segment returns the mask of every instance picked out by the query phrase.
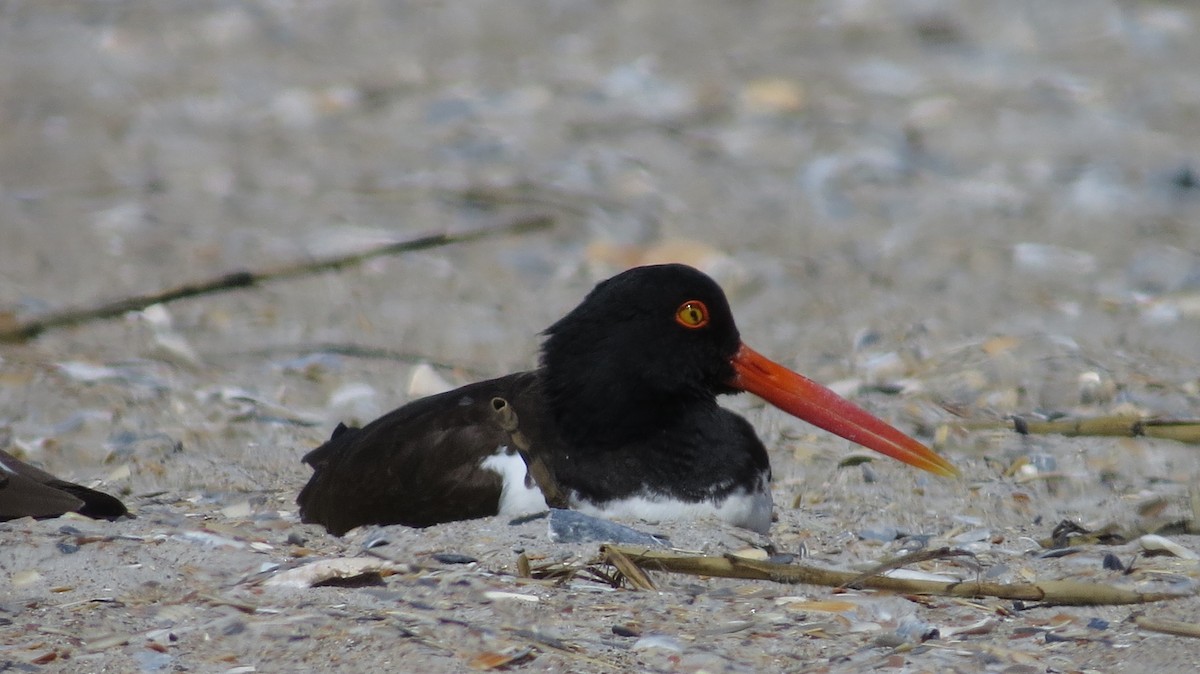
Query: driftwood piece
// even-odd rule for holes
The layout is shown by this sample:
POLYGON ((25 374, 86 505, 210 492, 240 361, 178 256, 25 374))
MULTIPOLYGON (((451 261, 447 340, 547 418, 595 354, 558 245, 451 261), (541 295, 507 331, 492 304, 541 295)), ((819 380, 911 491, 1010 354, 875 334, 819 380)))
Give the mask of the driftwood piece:
POLYGON ((1140 628, 1151 631, 1178 636, 1200 638, 1200 624, 1172 620, 1154 619, 1143 616, 1135 616, 1132 621, 1140 628))
POLYGON ((1147 418, 1138 416, 1117 415, 1089 418, 1067 418, 1051 420, 1038 420, 1017 416, 1000 420, 965 420, 950 422, 947 426, 960 428, 971 431, 978 430, 1010 430, 1025 435, 1040 435, 1051 434, 1069 437, 1084 436, 1125 437, 1147 437, 1172 440, 1185 443, 1200 444, 1200 420, 1190 419, 1147 418))
POLYGON ((653 590, 657 588, 647 573, 639 566, 637 561, 626 554, 624 548, 610 545, 604 548, 605 560, 614 566, 617 571, 634 587, 645 590, 653 590))
POLYGON ((186 298, 218 293, 284 279, 303 276, 355 266, 373 258, 422 250, 458 243, 469 242, 500 235, 530 232, 547 228, 554 222, 548 215, 534 214, 515 217, 487 226, 456 233, 448 232, 429 234, 407 240, 379 245, 359 252, 284 264, 257 270, 244 270, 227 273, 211 279, 181 285, 161 291, 127 297, 90 306, 72 308, 48 313, 25 320, 0 315, 0 344, 27 341, 50 329, 70 326, 92 321, 113 318, 154 305, 186 298))
POLYGON ((875 576, 864 577, 860 574, 819 568, 805 565, 775 563, 732 556, 698 556, 623 546, 608 545, 601 548, 602 559, 608 561, 614 551, 643 569, 700 576, 710 576, 840 587, 852 582, 858 587, 910 594, 927 594, 968 598, 987 597, 1062 605, 1102 605, 1139 604, 1194 596, 1195 593, 1142 592, 1096 583, 1054 580, 1031 583, 996 583, 977 580, 947 582, 875 576))

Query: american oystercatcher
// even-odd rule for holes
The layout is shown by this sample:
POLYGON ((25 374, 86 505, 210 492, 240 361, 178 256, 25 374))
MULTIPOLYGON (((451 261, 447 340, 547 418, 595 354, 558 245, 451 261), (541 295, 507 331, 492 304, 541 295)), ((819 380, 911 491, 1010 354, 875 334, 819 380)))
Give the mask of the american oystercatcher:
POLYGON ((750 391, 786 412, 868 448, 939 475, 952 476, 958 471, 939 455, 826 388, 763 357, 742 343, 725 295, 712 279, 687 265, 669 264, 634 268, 598 284, 575 309, 545 331, 539 368, 473 384, 409 403, 358 429, 339 425, 330 440, 302 458, 316 471, 297 498, 303 522, 320 523, 336 536, 363 524, 402 524, 417 527, 494 515, 517 516, 560 506, 608 517, 630 516, 657 520, 710 515, 764 533, 772 521, 771 470, 766 450, 747 420, 717 405, 717 395, 750 391))
POLYGON ((69 512, 76 512, 94 518, 111 520, 129 514, 120 500, 107 494, 60 479, 49 473, 22 461, 0 449, 0 522, 25 517, 46 518, 59 516, 69 512))

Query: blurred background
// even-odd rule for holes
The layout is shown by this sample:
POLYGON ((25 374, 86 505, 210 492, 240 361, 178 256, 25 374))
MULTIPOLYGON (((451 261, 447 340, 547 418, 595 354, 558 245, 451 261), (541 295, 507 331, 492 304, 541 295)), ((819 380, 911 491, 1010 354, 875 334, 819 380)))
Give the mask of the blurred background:
MULTIPOLYGON (((308 474, 298 459, 340 420, 365 421, 427 390, 534 365, 539 331, 576 303, 594 282, 632 264, 675 259, 698 265, 726 286, 746 342, 927 436, 950 412, 989 419, 1016 412, 1196 414, 1200 365, 1200 7, 1180 2, 731 1, 710 3, 558 0, 470 2, 86 2, 0 1, 0 308, 9 322, 240 270, 303 260, 433 231, 462 231, 533 211, 554 217, 553 230, 376 260, 358 268, 186 301, 0 348, 0 419, 10 448, 68 475, 104 476, 127 493, 276 489, 284 502, 308 474)), ((787 461, 812 458, 785 440, 810 430, 738 399, 771 441, 782 486, 804 472, 787 461)))
MULTIPOLYGON (((458 671, 520 628, 565 638, 521 643, 542 670, 734 671, 912 669, 977 671, 1194 670, 1197 646, 1135 628, 1125 607, 1012 612, 1009 603, 860 598, 880 615, 807 619, 808 608, 780 608, 791 586, 663 579, 663 593, 602 594, 589 588, 522 585, 513 566, 517 550, 568 552, 492 519, 387 534, 420 573, 390 577, 388 588, 264 591, 246 582, 282 565, 362 553, 362 538, 335 539, 297 521, 294 497, 311 473, 299 460, 341 421, 359 424, 422 394, 536 365, 539 332, 576 304, 595 282, 634 264, 675 260, 700 266, 722 283, 749 346, 831 387, 939 449, 965 472, 961 480, 934 479, 889 460, 842 466, 854 447, 741 395, 724 402, 750 418, 771 452, 777 514, 772 544, 840 568, 909 551, 908 542, 971 549, 984 577, 1005 582, 1065 578, 1195 591, 1200 464, 1194 445, 1148 438, 1021 436, 1003 427, 963 429, 1018 414, 1030 417, 1200 417, 1200 3, 1175 1, 725 0, 474 0, 467 2, 356 0, 0 0, 0 330, 43 315, 247 270, 269 269, 435 232, 465 232, 537 213, 553 219, 552 229, 386 257, 350 268, 184 300, 0 345, 0 447, 64 477, 120 495, 139 518, 114 524, 59 520, 6 525, 0 654, 31 666, 70 656, 74 669, 227 671, 333 669, 429 661, 433 671, 458 671), (1079 544, 1063 559, 1044 542, 1059 521, 1178 537, 1184 558, 1147 558, 1149 547, 1079 544), (956 640, 901 651, 885 632, 916 610, 956 640), (452 572, 428 552, 475 553, 482 563, 452 572), (625 622, 644 623, 650 645, 616 635, 625 622)), ((721 552, 745 544, 702 522, 689 537, 721 552)), ((1148 614, 1195 622, 1195 598, 1153 605, 1148 614)))

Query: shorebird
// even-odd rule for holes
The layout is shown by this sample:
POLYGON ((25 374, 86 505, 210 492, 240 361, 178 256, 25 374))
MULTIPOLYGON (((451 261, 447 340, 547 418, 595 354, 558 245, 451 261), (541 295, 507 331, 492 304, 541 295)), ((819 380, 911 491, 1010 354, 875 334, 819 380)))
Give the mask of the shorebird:
POLYGON ((298 497, 303 522, 320 523, 336 536, 363 524, 402 524, 416 527, 495 515, 517 516, 564 506, 595 515, 666 519, 712 515, 748 529, 766 532, 773 517, 768 453, 749 422, 717 404, 717 396, 747 390, 784 411, 863 446, 935 474, 952 477, 958 470, 935 452, 824 387, 768 359, 742 343, 726 297, 716 282, 693 267, 672 264, 633 268, 598 284, 576 308, 546 330, 538 369, 480 382, 411 402, 358 429, 339 424, 329 441, 303 457, 315 472, 298 497))

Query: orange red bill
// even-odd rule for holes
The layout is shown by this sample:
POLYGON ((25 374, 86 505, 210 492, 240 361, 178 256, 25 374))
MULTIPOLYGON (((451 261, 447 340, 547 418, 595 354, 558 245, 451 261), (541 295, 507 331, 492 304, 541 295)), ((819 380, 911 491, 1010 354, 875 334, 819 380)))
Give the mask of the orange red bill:
POLYGON ((727 383, 736 388, 755 394, 783 411, 855 443, 908 464, 942 476, 955 476, 960 473, 952 464, 929 448, 823 386, 765 357, 743 344, 731 360, 736 375, 727 383))

